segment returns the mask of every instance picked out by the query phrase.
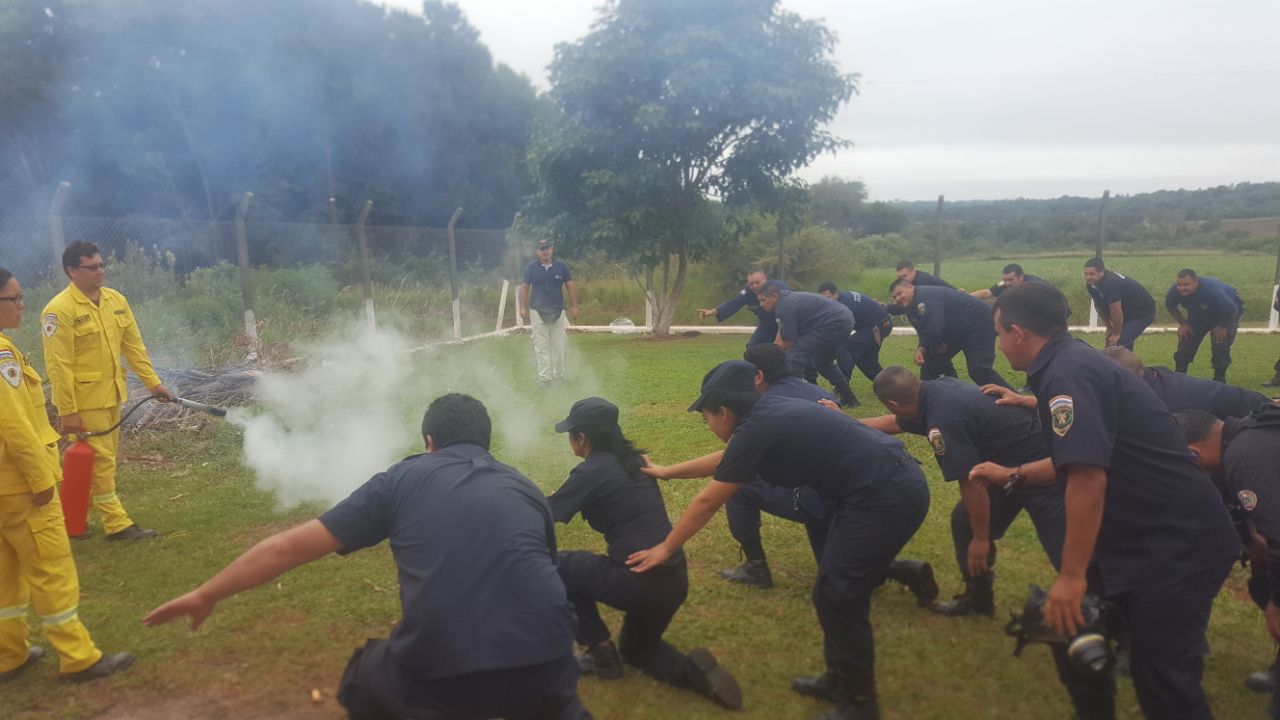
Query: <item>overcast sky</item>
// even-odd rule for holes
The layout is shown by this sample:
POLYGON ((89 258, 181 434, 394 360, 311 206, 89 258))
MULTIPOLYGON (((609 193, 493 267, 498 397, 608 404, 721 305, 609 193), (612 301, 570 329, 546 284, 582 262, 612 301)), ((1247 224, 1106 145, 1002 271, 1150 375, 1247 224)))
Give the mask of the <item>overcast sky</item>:
MULTIPOLYGON (((899 0, 895 2, 852 0, 782 0, 782 6, 807 18, 822 18, 838 35, 837 59, 843 71, 860 73, 860 92, 839 114, 832 129, 855 146, 834 156, 823 156, 800 174, 813 181, 827 174, 865 181, 873 199, 979 199, 1128 193, 1280 179, 1280 0, 1075 0, 1071 2, 899 0)), ((596 15, 597 0, 457 0, 495 58, 547 88, 546 69, 557 43, 574 41, 584 35, 596 15)), ((419 0, 383 0, 385 5, 417 11, 419 0)))

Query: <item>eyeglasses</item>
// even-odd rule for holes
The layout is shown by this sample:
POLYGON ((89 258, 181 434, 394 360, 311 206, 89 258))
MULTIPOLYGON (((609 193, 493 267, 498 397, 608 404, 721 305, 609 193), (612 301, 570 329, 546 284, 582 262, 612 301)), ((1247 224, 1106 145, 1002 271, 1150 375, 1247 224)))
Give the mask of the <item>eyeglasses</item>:
POLYGON ((16 304, 23 302, 24 295, 20 293, 20 294, 13 296, 4 297, 0 297, 0 301, 7 301, 12 302, 16 304))
POLYGON ((100 270, 105 270, 108 264, 105 262, 95 264, 91 265, 77 265, 78 269, 94 272, 100 270))

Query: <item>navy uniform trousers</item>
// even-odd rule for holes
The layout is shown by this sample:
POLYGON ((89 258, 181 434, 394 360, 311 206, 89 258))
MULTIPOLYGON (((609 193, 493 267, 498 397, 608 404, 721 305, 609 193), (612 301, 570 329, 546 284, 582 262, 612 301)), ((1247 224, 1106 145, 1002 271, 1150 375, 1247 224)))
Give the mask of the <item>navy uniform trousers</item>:
POLYGON ((1006 387, 1011 387, 993 367, 995 360, 995 336, 994 325, 988 324, 984 326, 972 328, 963 335, 963 344, 958 347, 949 347, 946 351, 939 353, 925 352, 925 362, 921 368, 920 374, 921 380, 932 380, 943 376, 959 377, 951 358, 960 353, 964 354, 969 376, 972 382, 978 385, 994 384, 1006 387))
POLYGON ((685 599, 688 591, 687 568, 684 560, 654 568, 644 573, 637 573, 605 556, 583 551, 559 552, 559 571, 578 618, 577 640, 581 645, 590 646, 610 639, 610 631, 599 615, 597 603, 603 603, 625 612, 618 640, 618 649, 624 661, 657 680, 679 688, 694 689, 698 672, 686 655, 662 639, 663 634, 685 599))
POLYGON ((499 717, 509 720, 592 720, 577 698, 578 665, 571 652, 554 661, 534 666, 481 672, 445 678, 415 679, 406 674, 390 654, 387 640, 371 640, 353 654, 339 684, 338 698, 353 720, 486 720, 499 717))
POLYGON ((841 347, 836 356, 836 362, 843 376, 851 379, 854 368, 859 370, 868 380, 873 381, 883 368, 879 360, 879 354, 883 343, 892 332, 893 325, 890 319, 874 328, 879 329, 880 337, 878 342, 872 328, 864 328, 854 333, 841 347))
POLYGON ((891 563, 923 522, 928 510, 929 490, 919 464, 904 454, 903 460, 895 473, 864 492, 840 500, 835 510, 819 565, 819 571, 813 590, 813 602, 824 636, 824 654, 828 667, 874 669, 875 651, 869 614, 872 592, 883 580, 891 563))
MULTIPOLYGON (((1163 583, 1155 583, 1124 593, 1104 597, 1116 604, 1125 622, 1131 643, 1130 672, 1141 711, 1148 720, 1211 720, 1212 714, 1201 684, 1205 656, 1209 650, 1204 638, 1214 600, 1234 563, 1232 558, 1163 583)), ((1065 646, 1057 645, 1053 654, 1059 676, 1068 689, 1080 720, 1112 720, 1115 716, 1114 704, 1115 686, 1114 671, 1095 673, 1078 668, 1067 658, 1065 646)))
POLYGON ((821 516, 801 506, 798 498, 799 489, 772 485, 758 479, 750 483, 743 484, 724 506, 731 536, 740 544, 747 559, 752 560, 765 558, 760 531, 762 511, 778 517, 802 523, 805 527, 815 559, 820 559, 831 520, 829 515, 821 516))
POLYGON ((849 337, 849 327, 832 323, 807 333, 800 335, 785 352, 791 370, 812 383, 816 380, 815 373, 821 376, 834 386, 848 382, 835 362, 840 349, 849 337))
MULTIPOLYGON (((1027 511, 1035 528, 1038 539, 1056 570, 1060 567, 1066 527, 1063 489, 1059 484, 1045 486, 1027 485, 1017 488, 1010 494, 998 489, 989 489, 988 494, 990 504, 989 525, 989 537, 993 542, 988 560, 988 565, 994 569, 997 551, 994 541, 1002 538, 1010 525, 1023 510, 1027 511)), ((951 528, 956 560, 962 575, 968 579, 967 550, 973 536, 969 515, 962 502, 957 502, 952 514, 951 528)))
MULTIPOLYGON (((1193 361, 1206 335, 1211 333, 1213 326, 1200 327, 1192 326, 1191 332, 1185 340, 1179 340, 1174 356, 1175 369, 1179 372, 1186 373, 1190 365, 1193 361)), ((1228 325, 1225 342, 1218 343, 1210 339, 1211 351, 1211 367, 1215 371, 1215 375, 1225 373, 1231 362, 1230 350, 1237 336, 1239 315, 1228 325)))

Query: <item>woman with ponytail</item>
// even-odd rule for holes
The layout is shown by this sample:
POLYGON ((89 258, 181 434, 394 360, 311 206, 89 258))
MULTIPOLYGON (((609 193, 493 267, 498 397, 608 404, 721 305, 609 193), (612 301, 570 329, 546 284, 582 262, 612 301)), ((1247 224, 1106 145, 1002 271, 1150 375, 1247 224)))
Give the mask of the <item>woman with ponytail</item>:
POLYGON ((648 573, 634 573, 624 564, 631 554, 661 542, 672 529, 657 481, 640 472, 645 463, 643 454, 623 434, 618 424, 618 407, 595 396, 574 403, 568 417, 555 426, 557 432, 568 433, 570 448, 582 461, 549 500, 556 521, 566 523, 580 512, 589 525, 604 536, 609 549, 606 556, 584 551, 559 552, 559 571, 578 616, 577 640, 585 649, 579 662, 584 673, 592 673, 605 680, 621 678, 623 661, 666 684, 695 691, 733 710, 742 707, 741 691, 736 681, 704 647, 683 654, 661 638, 689 591, 684 553, 676 553, 648 573), (625 612, 617 646, 599 613, 596 603, 603 603, 625 612))

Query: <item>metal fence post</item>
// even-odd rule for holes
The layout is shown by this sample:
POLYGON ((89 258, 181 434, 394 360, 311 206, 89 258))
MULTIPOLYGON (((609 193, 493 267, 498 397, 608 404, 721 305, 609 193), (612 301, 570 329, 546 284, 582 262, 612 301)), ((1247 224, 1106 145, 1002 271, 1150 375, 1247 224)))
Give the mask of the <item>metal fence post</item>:
POLYGON ((502 282, 502 288, 500 294, 497 318, 495 328, 495 332, 502 330, 508 291, 509 293, 510 283, 509 279, 504 278, 502 282))
POLYGON ((934 253, 933 272, 935 276, 941 277, 941 261, 942 233, 943 227, 942 222, 944 203, 944 195, 939 194, 938 198, 934 230, 934 253))
POLYGON ((453 336, 456 340, 461 338, 460 304, 460 296, 458 286, 455 229, 455 224, 463 211, 463 207, 457 207, 447 225, 448 235, 449 266, 453 322, 453 336))
POLYGON ((373 205, 372 200, 367 200, 357 220, 357 238, 361 262, 364 307, 365 311, 366 321, 370 331, 376 331, 376 325, 369 257, 366 230, 366 224, 373 205))
POLYGON ((259 341, 254 310, 254 294, 247 238, 246 217, 254 193, 246 191, 238 207, 235 219, 235 229, 243 298, 245 334, 250 346, 248 358, 251 362, 258 360, 259 341))
POLYGON ((48 218, 50 230, 50 238, 54 259, 54 267, 61 267, 62 256, 66 246, 64 237, 61 217, 62 211, 71 188, 71 182, 63 181, 57 186, 49 211, 48 218))
POLYGON ((1105 247, 1106 235, 1106 218, 1109 199, 1109 190, 1104 190, 1100 203, 1097 236, 1095 247, 1095 256, 1099 258, 1103 257, 1105 247))

